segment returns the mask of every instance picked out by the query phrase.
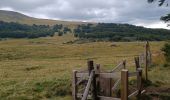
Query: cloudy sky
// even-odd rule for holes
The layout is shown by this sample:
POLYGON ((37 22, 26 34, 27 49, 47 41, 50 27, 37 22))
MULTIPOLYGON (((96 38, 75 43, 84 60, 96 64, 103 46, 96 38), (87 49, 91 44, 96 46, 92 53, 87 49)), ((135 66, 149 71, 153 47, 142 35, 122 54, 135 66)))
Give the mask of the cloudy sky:
MULTIPOLYGON (((0 9, 3 10, 8 10, 17 11, 33 17, 42 18, 46 18, 63 20, 78 21, 102 22, 121 23, 127 23, 137 25, 141 25, 146 27, 155 28, 166 28, 167 25, 159 20, 161 15, 165 15, 170 12, 170 6, 166 7, 167 6, 158 7, 158 2, 157 2, 150 4, 147 3, 147 0, 0 0, 0 9)), ((170 0, 167 0, 168 3, 170 0)), ((167 28, 170 29, 170 27, 167 28)))

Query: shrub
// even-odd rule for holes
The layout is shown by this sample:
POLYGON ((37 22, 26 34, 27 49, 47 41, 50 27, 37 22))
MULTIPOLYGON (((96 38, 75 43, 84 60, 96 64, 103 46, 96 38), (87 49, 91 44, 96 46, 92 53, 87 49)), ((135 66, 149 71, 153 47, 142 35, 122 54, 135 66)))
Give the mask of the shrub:
POLYGON ((162 51, 163 51, 166 58, 166 61, 169 62, 170 60, 170 44, 168 43, 166 43, 162 49, 162 51))

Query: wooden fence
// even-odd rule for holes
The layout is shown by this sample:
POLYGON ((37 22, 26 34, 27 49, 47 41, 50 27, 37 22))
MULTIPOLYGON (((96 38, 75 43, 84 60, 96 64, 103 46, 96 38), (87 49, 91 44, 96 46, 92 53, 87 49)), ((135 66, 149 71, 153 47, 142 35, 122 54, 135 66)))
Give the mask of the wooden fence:
POLYGON ((123 61, 118 64, 113 70, 109 71, 104 71, 100 70, 100 65, 98 64, 97 63, 95 67, 93 61, 88 61, 88 69, 83 71, 79 71, 75 70, 73 72, 72 86, 72 90, 73 100, 85 100, 89 99, 96 100, 127 100, 132 97, 137 96, 137 97, 145 91, 143 88, 142 81, 142 76, 143 72, 142 68, 144 67, 145 75, 145 79, 148 80, 148 68, 151 64, 151 55, 149 43, 148 41, 146 44, 146 49, 145 53, 140 54, 138 57, 135 57, 135 62, 136 70, 133 72, 129 72, 126 68, 126 60, 123 61), (136 77, 136 87, 135 91, 132 92, 130 89, 129 80, 130 77, 136 77), (115 94, 117 90, 117 95, 115 95, 115 94), (120 90, 119 88, 120 85, 120 90))

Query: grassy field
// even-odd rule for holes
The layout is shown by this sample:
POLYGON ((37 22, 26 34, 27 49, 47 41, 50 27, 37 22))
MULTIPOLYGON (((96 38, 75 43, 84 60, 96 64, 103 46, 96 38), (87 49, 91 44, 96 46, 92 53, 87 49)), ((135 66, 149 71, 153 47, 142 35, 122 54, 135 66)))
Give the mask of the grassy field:
MULTIPOLYGON (((71 75, 73 69, 79 69, 86 68, 86 63, 89 58, 95 61, 95 63, 101 64, 101 69, 113 69, 115 65, 124 59, 127 59, 127 63, 128 63, 127 67, 132 70, 134 64, 133 60, 135 56, 143 52, 144 52, 144 48, 145 44, 144 42, 98 42, 78 44, 67 44, 67 42, 77 40, 71 34, 60 37, 56 36, 52 37, 41 38, 35 39, 14 39, 4 40, 0 41, 0 96, 2 100, 40 100, 38 99, 44 100, 48 99, 53 100, 71 100, 71 75)), ((149 74, 149 78, 154 82, 161 83, 165 86, 170 84, 170 76, 169 72, 166 68, 162 67, 164 62, 164 58, 160 50, 165 42, 151 42, 151 49, 153 53, 154 59, 153 58, 154 63, 154 67, 150 69, 149 74)))

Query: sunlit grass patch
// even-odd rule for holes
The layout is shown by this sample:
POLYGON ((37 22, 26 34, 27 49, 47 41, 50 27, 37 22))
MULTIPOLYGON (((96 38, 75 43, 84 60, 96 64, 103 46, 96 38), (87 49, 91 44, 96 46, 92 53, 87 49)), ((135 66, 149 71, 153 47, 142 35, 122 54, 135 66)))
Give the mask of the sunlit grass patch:
MULTIPOLYGON (((139 54, 144 52, 145 42, 97 42, 78 44, 75 43, 71 44, 63 44, 66 42, 75 40, 72 35, 66 35, 62 37, 55 36, 53 37, 40 38, 36 39, 11 39, 3 41, 0 41, 0 96, 4 100, 24 100, 22 99, 28 100, 32 99, 37 100, 44 100, 48 99, 57 100, 70 100, 71 98, 70 93, 71 95, 71 86, 72 70, 87 69, 87 60, 91 59, 96 64, 100 64, 102 70, 110 70, 112 69, 123 60, 127 59, 127 68, 131 71, 135 71, 134 62, 134 57, 139 54), (114 44, 115 46, 111 46, 114 44)), ((169 84, 169 70, 163 67, 160 67, 164 64, 164 59, 162 55, 158 55, 164 43, 165 42, 151 42, 151 49, 153 53, 154 57, 153 61, 154 65, 149 72, 149 78, 155 82, 162 82, 165 84, 169 84)))

